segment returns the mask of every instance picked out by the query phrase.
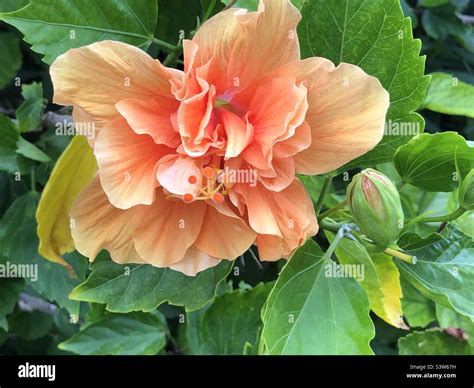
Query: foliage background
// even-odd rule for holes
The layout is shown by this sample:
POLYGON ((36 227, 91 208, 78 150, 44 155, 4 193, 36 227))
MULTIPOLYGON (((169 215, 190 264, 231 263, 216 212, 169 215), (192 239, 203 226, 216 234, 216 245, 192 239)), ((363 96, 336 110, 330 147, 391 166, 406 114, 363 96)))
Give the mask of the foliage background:
MULTIPOLYGON (((39 268, 38 281, 10 279, 0 279, 0 354, 255 354, 264 347, 259 340, 262 333, 267 346, 278 341, 277 327, 272 329, 271 303, 279 303, 270 297, 262 317, 267 325, 263 327, 260 313, 284 263, 257 263, 250 252, 233 264, 224 264, 193 279, 144 266, 132 266, 126 270, 110 260, 104 251, 92 267, 76 251, 65 256, 76 272, 75 279, 60 265, 44 260, 37 252, 35 209, 55 162, 70 141, 70 136, 56 136, 49 112, 66 117, 71 111, 52 104, 52 89, 48 64, 58 53, 43 42, 65 34, 53 26, 36 29, 5 14, 0 14, 0 39, 0 262, 35 263, 39 268), (6 135, 13 127, 19 134, 13 141, 6 135)), ((396 120, 405 114, 415 121, 421 120, 413 113, 423 100, 426 83, 410 32, 422 41, 421 54, 426 56, 425 74, 441 72, 454 76, 467 85, 454 90, 443 86, 443 76, 435 76, 420 112, 425 120, 427 133, 456 132, 467 140, 474 141, 474 16, 474 3, 467 0, 402 0, 403 11, 413 23, 403 22, 402 29, 408 35, 400 52, 376 46, 383 65, 402 57, 406 75, 396 79, 391 95, 412 95, 412 106, 392 102, 391 113, 396 120)), ((316 322, 333 295, 322 293, 314 303, 315 310, 300 328, 310 343, 308 348, 295 347, 293 352, 403 354, 471 354, 472 348, 474 306, 464 302, 474 295, 445 295, 438 289, 445 280, 443 273, 437 274, 432 287, 414 286, 416 275, 409 266, 400 264, 403 312, 410 331, 393 327, 367 309, 367 297, 355 282, 341 285, 347 293, 356 295, 351 303, 357 315, 349 318, 360 323, 355 336, 334 350, 321 343, 330 328, 316 322)), ((220 11, 226 4, 212 0, 158 0, 158 14, 153 33, 156 38, 175 45, 182 29, 188 38, 200 21, 220 11)), ((464 288, 473 290, 473 214, 468 213, 446 230, 442 240, 428 246, 423 254, 446 261, 457 261, 464 288)), ((338 40, 338 0, 324 1, 330 6, 325 10, 320 0, 296 0, 313 34, 300 36, 303 52, 315 51, 337 62, 339 53, 331 52, 320 37, 338 40)), ((443 215, 456 207, 456 190, 425 190, 422 185, 406 185, 402 193, 405 214, 410 218, 431 210, 443 215)), ((393 162, 393 152, 401 143, 378 148, 375 164, 365 157, 346 168, 352 177, 362 167, 375 166, 396 181, 401 181, 393 162)), ((146 38, 127 42, 145 48, 154 57, 180 68, 179 55, 146 38)), ((398 0, 370 1, 373 24, 387 14, 387 24, 401 22, 397 15, 398 0)), ((423 246, 419 241, 437 230, 438 225, 424 223, 412 226, 403 246, 408 250, 423 246)), ((323 207, 329 208, 343 198, 347 183, 341 174, 336 177, 323 207)), ((48 5, 65 6, 66 0, 36 1, 35 18, 48 18, 48 5)), ((305 184, 316 201, 325 178, 305 178, 305 184)), ((27 4, 27 0, 1 0, 0 12, 15 11, 27 4)), ((372 25, 359 14, 355 19, 353 35, 361 29, 368 35, 372 25)), ((358 48, 364 45, 362 38, 353 40, 354 47, 348 49, 346 61, 356 62, 358 48)), ((362 67, 385 78, 383 66, 366 61, 362 67)), ((327 235, 320 233, 316 240, 324 250, 328 245, 327 235)), ((352 324, 344 321, 346 311, 340 311, 334 326, 352 324)), ((254 0, 239 0, 238 5, 255 8, 254 0)), ((155 1, 142 0, 143 12, 155 1)), ((345 259, 342 246, 336 254, 341 262, 345 259)), ((293 261, 296 271, 306 258, 293 261)), ((75 0, 79 6, 87 7, 87 1, 75 0)), ((466 158, 472 168, 472 151, 466 158)), ((318 248, 305 247, 316 255, 318 248)), ((452 137, 452 145, 460 140, 452 137)), ((395 287, 387 292, 398 292, 395 287)), ((111 20, 118 16, 110 13, 111 20)))

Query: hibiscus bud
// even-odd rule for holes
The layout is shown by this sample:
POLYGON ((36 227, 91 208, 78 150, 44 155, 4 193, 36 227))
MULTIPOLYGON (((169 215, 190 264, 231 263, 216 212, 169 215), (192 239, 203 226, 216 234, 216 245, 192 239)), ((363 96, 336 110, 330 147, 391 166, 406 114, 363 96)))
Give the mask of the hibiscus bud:
POLYGON ((474 210, 474 170, 471 170, 465 178, 462 183, 459 193, 459 203, 462 208, 466 210, 474 210))
POLYGON ((352 212, 356 223, 362 232, 378 246, 386 247, 396 240, 403 226, 404 216, 398 191, 393 183, 385 176, 379 172, 372 169, 366 169, 354 177, 347 189, 347 198, 348 204, 352 212))

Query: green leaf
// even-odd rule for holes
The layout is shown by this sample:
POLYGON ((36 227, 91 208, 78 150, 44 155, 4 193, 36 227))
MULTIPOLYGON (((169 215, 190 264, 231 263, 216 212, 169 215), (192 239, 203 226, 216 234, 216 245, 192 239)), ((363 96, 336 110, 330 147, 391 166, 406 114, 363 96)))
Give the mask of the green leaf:
POLYGON ((20 132, 27 132, 38 128, 40 124, 42 111, 44 106, 42 84, 35 82, 31 84, 22 86, 22 95, 24 99, 23 103, 21 104, 16 113, 20 132))
POLYGON ((157 311, 152 314, 141 313, 137 312, 128 314, 111 314, 100 320, 89 325, 66 341, 58 345, 60 349, 82 355, 155 355, 166 346, 166 342, 167 330, 166 321, 162 315, 157 311))
MULTIPOLYGON (((24 288, 24 281, 20 279, 2 279, 0 282, 0 329, 5 329, 3 330, 8 331, 7 315, 11 314, 17 302, 18 298, 20 294, 24 288)), ((0 275, 4 271, 1 265, 0 267, 0 275)), ((2 274, 4 275, 0 277, 4 278, 6 274, 2 274)))
POLYGON ((210 354, 217 355, 242 355, 246 342, 255 346, 262 325, 261 316, 261 310, 266 300, 272 286, 272 283, 260 284, 248 291, 239 289, 216 298, 212 304, 203 315, 200 327, 202 339, 207 350, 210 354))
POLYGON ((426 241, 420 240, 417 248, 405 249, 408 253, 417 257, 417 262, 413 265, 400 261, 396 261, 402 276, 423 294, 432 300, 471 318, 474 319, 474 262, 472 258, 474 254, 474 240, 452 226, 448 226, 449 234, 435 241, 428 237, 426 241))
POLYGON ((54 319, 52 315, 37 311, 27 312, 17 310, 14 314, 10 315, 8 321, 10 328, 10 333, 17 335, 26 340, 35 340, 46 336, 52 328, 54 324, 54 319))
POLYGON ((92 272, 86 281, 74 289, 70 296, 74 300, 107 304, 107 309, 112 312, 123 313, 134 311, 152 311, 165 302, 178 306, 184 306, 188 310, 196 310, 203 306, 215 296, 216 288, 226 277, 230 271, 232 263, 228 261, 224 261, 215 267, 199 273, 196 277, 189 277, 179 272, 166 268, 157 268, 147 264, 139 265, 121 265, 115 263, 103 255, 103 259, 97 259, 92 266, 92 272))
POLYGON ((358 65, 370 75, 377 77, 390 95, 391 104, 387 117, 387 129, 389 129, 381 143, 373 150, 352 162, 345 169, 390 161, 397 147, 405 143, 413 136, 424 130, 424 120, 413 112, 421 105, 429 83, 429 77, 424 76, 425 57, 419 57, 421 42, 413 37, 410 18, 404 17, 399 0, 323 0, 305 1, 299 0, 294 3, 300 7, 303 17, 298 27, 298 33, 303 57, 321 56, 329 59, 337 64, 344 62, 358 65), (399 125, 410 130, 403 135, 397 134, 393 129, 398 129, 399 125))
POLYGON ((30 159, 24 157, 16 152, 15 150, 0 148, 0 170, 5 171, 11 174, 18 174, 16 173, 25 174, 29 174, 34 167, 36 163, 30 159))
POLYGON ((295 354, 374 354, 368 344, 375 334, 374 326, 369 316, 369 302, 363 290, 353 278, 326 277, 328 267, 333 261, 324 256, 320 248, 313 240, 309 240, 303 247, 299 248, 283 269, 272 291, 262 314, 264 325, 261 339, 265 348, 264 353, 272 355, 295 354))
POLYGON ((29 0, 3 0, 0 4, 0 12, 9 12, 17 10, 23 7, 28 4, 29 0))
MULTIPOLYGON (((403 320, 401 301, 402 294, 399 271, 390 256, 382 253, 375 253, 369 254, 363 245, 357 241, 353 241, 348 239, 342 239, 336 248, 335 253, 340 263, 350 267, 356 265, 363 269, 362 279, 356 278, 367 293, 372 311, 381 318, 391 325, 400 328, 407 329, 406 325, 403 320)), ((334 235, 326 233, 330 241, 334 241, 334 235)))
POLYGON ((440 41, 445 39, 451 35, 463 46, 469 51, 474 52, 474 31, 471 26, 463 23, 458 17, 456 7, 453 5, 447 5, 441 7, 427 10, 423 12, 421 20, 423 26, 427 34, 434 39, 440 41))
POLYGON ((436 317, 438 321, 439 325, 442 329, 447 329, 454 328, 463 330, 471 347, 474 348, 474 322, 467 317, 457 313, 454 311, 439 304, 436 304, 436 317))
POLYGON ((18 28, 25 35, 24 40, 31 44, 34 51, 44 55, 43 60, 50 65, 55 58, 72 48, 79 47, 103 40, 115 40, 134 45, 146 50, 152 42, 157 18, 157 5, 156 0, 124 0, 120 1, 112 0, 93 1, 85 0, 31 0, 30 5, 11 13, 0 13, 0 19, 18 28))
POLYGON ((14 34, 10 32, 0 32, 0 51, 2 54, 0 58, 0 89, 6 86, 15 76, 17 72, 21 67, 22 61, 22 56, 19 43, 19 38, 14 34))
POLYGON ((45 163, 51 161, 50 157, 43 152, 43 151, 33 144, 20 137, 17 143, 17 153, 29 159, 45 163))
POLYGON ((470 355, 470 349, 467 343, 460 341, 449 335, 443 332, 434 330, 427 330, 429 331, 415 332, 399 339, 398 343, 400 355, 470 355))
POLYGON ((406 319, 410 327, 420 327, 424 328, 434 321, 436 320, 435 307, 435 303, 425 296, 407 281, 402 279, 401 283, 403 292, 402 307, 405 319, 406 319))
MULTIPOLYGON (((242 8, 246 9, 250 11, 256 11, 258 7, 259 1, 260 0, 237 0, 232 6, 232 7, 237 8, 242 8)), ((231 0, 221 0, 223 4, 227 6, 230 4, 231 0)))
POLYGON ((19 134, 15 127, 15 126, 11 119, 4 115, 0 113, 0 134, 1 142, 0 147, 3 149, 15 150, 17 142, 19 138, 19 134))
POLYGON ((418 3, 419 6, 425 7, 427 8, 432 7, 436 7, 451 3, 451 0, 419 0, 418 3))
POLYGON ((438 191, 447 192, 455 190, 457 186, 455 158, 462 176, 465 176, 474 166, 474 147, 469 147, 463 137, 454 132, 442 132, 444 133, 430 134, 426 133, 418 136, 413 139, 407 144, 399 148, 396 153, 394 159, 395 166, 403 181, 428 191, 438 191))
POLYGON ((423 104, 422 108, 440 113, 463 116, 474 118, 474 86, 461 81, 449 74, 443 73, 432 73, 432 80, 423 104))
POLYGON ((22 264, 35 265, 37 269, 37 279, 28 279, 30 285, 38 292, 51 301, 56 301, 60 306, 65 308, 77 318, 79 314, 79 303, 69 299, 68 295, 75 286, 85 279, 86 259, 75 253, 64 257, 70 262, 75 273, 75 278, 62 266, 47 261, 38 254, 38 239, 36 233, 36 226, 35 213, 38 202, 38 194, 33 191, 18 197, 7 211, 0 224, 0 249, 4 254, 4 258, 0 259, 0 263, 10 262, 16 264, 22 264))
POLYGON ((180 34, 182 30, 186 38, 191 38, 190 32, 196 29, 198 16, 199 18, 201 14, 201 6, 198 0, 175 0, 171 1, 167 0, 159 0, 158 5, 159 11, 156 32, 157 37, 172 44, 176 44, 180 39, 180 34))

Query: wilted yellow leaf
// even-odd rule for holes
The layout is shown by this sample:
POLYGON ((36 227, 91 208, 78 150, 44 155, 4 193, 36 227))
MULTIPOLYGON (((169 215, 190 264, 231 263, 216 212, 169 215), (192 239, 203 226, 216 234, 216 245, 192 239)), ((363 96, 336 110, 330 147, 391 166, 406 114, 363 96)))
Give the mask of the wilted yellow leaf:
POLYGON ((36 215, 38 226, 37 231, 39 239, 39 253, 48 260, 67 266, 67 262, 60 256, 74 250, 74 244, 71 235, 69 213, 73 202, 78 194, 93 178, 97 169, 96 161, 92 150, 84 136, 75 136, 56 163, 42 194, 37 210, 36 215))

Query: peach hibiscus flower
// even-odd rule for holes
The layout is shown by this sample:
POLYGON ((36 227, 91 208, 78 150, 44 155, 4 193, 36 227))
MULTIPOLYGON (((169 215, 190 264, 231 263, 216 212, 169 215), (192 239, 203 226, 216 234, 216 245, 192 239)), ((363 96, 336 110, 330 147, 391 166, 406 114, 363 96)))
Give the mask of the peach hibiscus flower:
POLYGON ((382 138, 389 97, 377 79, 368 75, 357 66, 343 63, 336 67, 327 59, 317 57, 301 60, 296 27, 302 15, 288 0, 261 0, 257 12, 230 9, 216 15, 201 26, 192 40, 184 40, 184 71, 168 68, 139 49, 119 42, 103 41, 69 51, 58 58, 51 67, 56 103, 74 106, 75 122, 93 122, 96 129, 95 141, 91 142, 98 164, 98 175, 76 198, 70 215, 75 222, 72 234, 77 250, 92 260, 101 249, 107 249, 114 261, 121 263, 148 263, 158 267, 168 267, 191 275, 216 265, 223 259, 232 260, 243 254, 253 244, 257 246, 260 259, 272 261, 288 256, 319 230, 312 203, 296 174, 316 175, 332 171, 373 148, 382 138))

